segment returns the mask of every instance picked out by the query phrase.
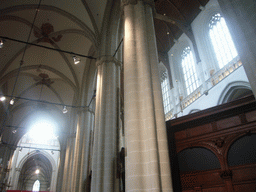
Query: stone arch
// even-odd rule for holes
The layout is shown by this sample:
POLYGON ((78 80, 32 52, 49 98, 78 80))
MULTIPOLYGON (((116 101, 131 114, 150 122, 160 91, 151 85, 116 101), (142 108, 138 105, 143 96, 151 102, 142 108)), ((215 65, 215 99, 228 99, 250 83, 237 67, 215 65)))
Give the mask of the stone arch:
POLYGON ((252 94, 252 91, 249 83, 247 82, 240 81, 236 81, 236 82, 229 83, 223 90, 220 96, 217 104, 219 105, 225 103, 229 102, 247 95, 252 94))
POLYGON ((191 111, 187 114, 190 114, 195 113, 200 111, 200 109, 194 109, 190 110, 191 111))
MULTIPOLYGON (((12 188, 14 189, 18 189, 19 187, 19 182, 22 171, 24 171, 28 173, 32 173, 35 166, 33 166, 26 170, 23 170, 23 166, 30 161, 33 160, 34 156, 36 158, 42 157, 40 159, 43 157, 45 165, 42 165, 44 164, 38 162, 38 167, 44 168, 45 169, 49 168, 49 170, 40 170, 43 171, 45 175, 46 174, 48 175, 49 179, 48 181, 51 189, 54 189, 55 187, 54 179, 55 181, 56 179, 57 178, 53 179, 53 177, 56 177, 57 167, 57 166, 53 158, 47 152, 40 150, 42 151, 37 150, 33 150, 28 154, 23 157, 18 164, 18 165, 16 169, 20 171, 16 172, 16 175, 13 175, 17 178, 14 181, 12 188), (43 166, 45 167, 42 167, 43 166)), ((28 175, 29 178, 32 178, 32 175, 28 175)), ((19 153, 18 150, 17 152, 19 153)))
POLYGON ((53 170, 56 170, 57 168, 57 166, 55 162, 54 161, 54 160, 47 152, 43 151, 37 152, 39 151, 35 150, 31 152, 30 153, 30 154, 21 159, 21 160, 18 165, 18 169, 21 169, 26 161, 30 158, 39 153, 45 156, 50 162, 53 170))

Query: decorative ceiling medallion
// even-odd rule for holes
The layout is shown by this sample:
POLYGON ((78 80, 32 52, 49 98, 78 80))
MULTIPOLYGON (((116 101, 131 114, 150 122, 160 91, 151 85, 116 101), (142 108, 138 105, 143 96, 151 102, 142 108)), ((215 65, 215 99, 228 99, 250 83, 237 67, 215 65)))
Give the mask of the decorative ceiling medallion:
POLYGON ((46 42, 52 44, 53 44, 53 40, 55 42, 59 42, 61 40, 62 36, 63 35, 59 35, 55 37, 51 37, 50 39, 49 35, 54 32, 54 26, 49 23, 45 23, 43 24, 42 24, 40 33, 35 30, 34 29, 34 34, 37 39, 38 37, 37 43, 42 42, 46 42))
POLYGON ((36 85, 40 85, 42 84, 48 86, 46 87, 51 87, 49 86, 55 82, 50 79, 48 74, 44 73, 40 73, 37 78, 36 76, 34 79, 37 83, 36 84, 36 85))

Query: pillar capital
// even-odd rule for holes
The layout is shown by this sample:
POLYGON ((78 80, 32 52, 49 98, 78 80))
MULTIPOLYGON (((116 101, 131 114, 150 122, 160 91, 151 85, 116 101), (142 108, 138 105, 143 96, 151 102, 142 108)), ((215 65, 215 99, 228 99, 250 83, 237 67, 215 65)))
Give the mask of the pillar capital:
POLYGON ((154 6, 155 5, 153 0, 122 0, 122 7, 128 5, 133 4, 134 5, 138 3, 140 1, 142 1, 146 4, 150 4, 148 5, 154 6))
POLYGON ((105 63, 110 63, 108 62, 114 63, 119 66, 121 66, 121 61, 118 61, 115 57, 108 55, 106 56, 102 56, 97 59, 96 64, 98 66, 99 66, 105 63))
POLYGON ((81 114, 86 112, 90 112, 90 113, 94 114, 94 111, 90 108, 86 106, 87 107, 82 108, 78 110, 77 109, 77 114, 81 114))

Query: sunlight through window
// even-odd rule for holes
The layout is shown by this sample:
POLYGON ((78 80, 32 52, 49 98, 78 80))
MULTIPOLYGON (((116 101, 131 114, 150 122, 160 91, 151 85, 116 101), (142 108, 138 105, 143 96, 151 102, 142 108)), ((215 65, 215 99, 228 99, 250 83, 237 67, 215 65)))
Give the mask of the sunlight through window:
POLYGON ((188 95, 193 92, 193 91, 199 87, 199 83, 198 78, 196 73, 195 64, 192 52, 190 48, 191 47, 187 47, 183 50, 182 57, 182 66, 184 77, 187 93, 188 95))
POLYGON ((38 192, 40 189, 40 181, 38 180, 37 179, 34 183, 32 191, 34 192, 38 192))
POLYGON ((161 78, 161 83, 162 93, 163 99, 164 109, 164 113, 166 114, 171 110, 170 97, 170 91, 168 79, 167 71, 166 71, 162 73, 161 78))
POLYGON ((216 13, 211 19, 209 25, 210 30, 209 31, 210 36, 214 49, 218 62, 220 68, 222 68, 231 61, 238 56, 236 49, 227 26, 224 18, 218 13, 216 13))
POLYGON ((31 140, 38 144, 47 144, 48 141, 57 137, 54 135, 55 125, 54 123, 46 120, 40 120, 36 122, 35 122, 29 132, 29 136, 31 140))

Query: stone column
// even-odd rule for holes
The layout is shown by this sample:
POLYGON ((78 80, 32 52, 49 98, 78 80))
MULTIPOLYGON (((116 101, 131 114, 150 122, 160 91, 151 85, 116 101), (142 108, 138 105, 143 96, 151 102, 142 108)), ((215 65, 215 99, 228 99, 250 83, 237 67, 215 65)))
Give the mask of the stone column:
POLYGON ((119 62, 114 58, 110 56, 106 57, 105 56, 100 58, 97 62, 98 67, 97 78, 96 100, 95 119, 95 125, 94 142, 93 151, 92 174, 92 178, 91 191, 96 192, 114 192, 118 191, 118 183, 116 171, 117 171, 117 154, 118 120, 117 116, 118 114, 117 104, 118 102, 118 93, 117 89, 119 85, 119 75, 120 71, 119 62))
POLYGON ((57 182, 56 178, 58 173, 56 169, 53 169, 52 171, 51 180, 50 187, 50 191, 56 191, 56 186, 57 182))
POLYGON ((255 18, 256 14, 256 2, 251 0, 246 2, 237 0, 218 0, 219 4, 224 16, 232 37, 244 67, 247 76, 251 86, 255 97, 256 95, 256 38, 256 22, 255 18))
POLYGON ((154 192, 164 191, 173 192, 172 187, 170 167, 168 151, 167 139, 161 90, 158 68, 158 62, 154 29, 152 7, 155 4, 153 0, 129 0, 123 1, 124 11, 124 28, 125 33, 124 40, 124 110, 126 145, 126 191, 149 191, 154 192))
POLYGON ((18 183, 21 170, 21 168, 13 168, 15 169, 14 172, 14 176, 11 189, 14 190, 18 189, 18 183))
POLYGON ((72 176, 72 180, 71 191, 74 192, 80 192, 84 191, 85 187, 85 183, 87 176, 88 172, 87 167, 88 169, 88 161, 89 151, 90 141, 91 119, 91 113, 90 109, 87 108, 78 112, 77 128, 76 139, 74 156, 73 167, 72 176))
POLYGON ((6 145, 2 147, 6 149, 1 149, 5 152, 4 153, 2 157, 2 169, 0 173, 0 188, 1 190, 5 189, 4 185, 2 184, 7 184, 8 180, 9 173, 10 167, 10 161, 13 154, 16 149, 16 147, 14 147, 6 145), (1 189, 1 184, 4 187, 1 189))
POLYGON ((20 152, 18 151, 22 148, 18 148, 14 153, 11 164, 11 170, 9 174, 9 180, 8 182, 10 183, 11 187, 10 189, 16 189, 16 188, 15 186, 14 188, 15 182, 17 186, 18 181, 15 180, 18 180, 17 174, 19 177, 19 173, 16 171, 20 171, 17 167, 17 165, 18 167, 17 162, 20 152))
POLYGON ((61 190, 63 192, 67 192, 71 191, 72 169, 73 157, 74 153, 75 135, 76 134, 72 134, 72 135, 68 137, 67 142, 66 154, 65 161, 63 177, 62 185, 61 190))
MULTIPOLYGON (((63 176, 65 165, 64 167, 65 163, 65 160, 67 144, 68 144, 67 141, 69 139, 65 138, 63 139, 65 140, 60 143, 62 144, 60 148, 61 149, 60 152, 59 163, 58 167, 57 171, 58 169, 57 181, 57 185, 55 186, 56 190, 53 190, 57 192, 62 192, 62 189, 61 189, 63 185, 63 176)), ((52 184, 51 185, 52 187, 52 184)))

